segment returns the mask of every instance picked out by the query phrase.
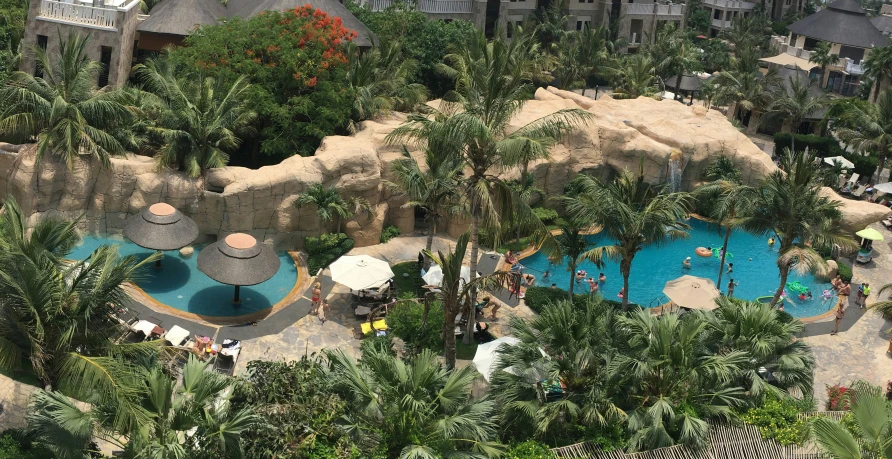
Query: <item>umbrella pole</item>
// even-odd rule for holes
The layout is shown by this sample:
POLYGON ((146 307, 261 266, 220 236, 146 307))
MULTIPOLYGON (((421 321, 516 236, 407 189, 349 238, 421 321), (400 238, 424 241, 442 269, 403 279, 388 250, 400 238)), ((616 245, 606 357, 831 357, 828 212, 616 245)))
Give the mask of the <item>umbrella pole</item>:
POLYGON ((156 252, 159 254, 159 258, 155 261, 155 267, 156 269, 160 269, 162 266, 162 262, 163 252, 159 250, 159 251, 156 252))
POLYGON ((235 287, 234 285, 234 294, 233 303, 236 304, 240 304, 240 296, 239 298, 240 290, 240 286, 236 285, 235 287))

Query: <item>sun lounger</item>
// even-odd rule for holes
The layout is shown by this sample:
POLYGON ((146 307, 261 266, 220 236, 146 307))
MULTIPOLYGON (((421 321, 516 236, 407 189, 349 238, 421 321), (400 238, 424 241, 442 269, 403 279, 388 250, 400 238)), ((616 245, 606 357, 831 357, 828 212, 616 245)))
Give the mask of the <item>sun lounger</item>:
POLYGON ((130 327, 135 332, 142 333, 145 337, 145 339, 149 339, 155 336, 159 336, 159 337, 165 333, 164 329, 157 325, 153 323, 146 320, 139 320, 130 327))
POLYGON ((853 197, 861 197, 864 193, 867 187, 866 185, 860 185, 852 194, 853 197))
POLYGON ((361 324, 361 329, 363 334, 367 334, 372 332, 372 324, 375 330, 387 330, 388 328, 386 321, 383 319, 375 321, 374 323, 365 322, 361 324))
POLYGON ((850 186, 850 187, 856 185, 860 177, 861 176, 857 173, 853 173, 853 175, 848 179, 849 180, 845 183, 850 186))
POLYGON ((214 362, 214 370, 224 374, 232 375, 240 353, 241 346, 239 340, 225 339, 222 344, 220 350, 217 355, 214 362))
POLYGON ((164 334, 163 338, 173 346, 180 346, 184 344, 189 338, 190 332, 175 324, 168 332, 164 334))

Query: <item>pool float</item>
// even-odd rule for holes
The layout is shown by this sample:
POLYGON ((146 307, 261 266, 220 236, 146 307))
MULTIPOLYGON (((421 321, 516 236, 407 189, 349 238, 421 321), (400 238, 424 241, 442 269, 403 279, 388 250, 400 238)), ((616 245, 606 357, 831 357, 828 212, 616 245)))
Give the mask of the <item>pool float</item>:
POLYGON ((773 301, 773 296, 762 296, 764 297, 760 297, 756 298, 756 301, 759 303, 763 304, 767 304, 771 302, 772 299, 773 301))
POLYGON ((798 294, 806 294, 810 289, 806 286, 797 281, 786 282, 786 287, 792 291, 798 294))
POLYGON ((700 256, 701 257, 710 257, 713 255, 712 251, 704 247, 697 247, 695 250, 696 255, 700 256))
MULTIPOLYGON (((712 253, 715 258, 721 258, 721 249, 716 248, 712 250, 712 253)), ((730 252, 726 252, 725 255, 726 258, 733 258, 734 256, 730 252)))

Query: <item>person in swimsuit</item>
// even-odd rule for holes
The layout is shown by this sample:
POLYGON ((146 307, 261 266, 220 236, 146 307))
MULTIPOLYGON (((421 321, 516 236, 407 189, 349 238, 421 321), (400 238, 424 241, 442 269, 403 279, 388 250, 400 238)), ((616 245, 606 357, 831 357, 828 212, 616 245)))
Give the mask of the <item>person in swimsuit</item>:
POLYGON ((594 281, 594 280, 591 276, 588 280, 589 285, 590 289, 590 294, 593 295, 598 292, 598 283, 594 281))
POLYGON ((578 283, 584 280, 586 275, 586 272, 583 270, 578 270, 575 276, 576 280, 577 284, 578 283))
POLYGON ((329 312, 329 304, 327 300, 322 300, 318 312, 318 316, 323 324, 326 320, 327 313, 329 312))
POLYGON ((726 272, 727 273, 732 273, 733 271, 733 263, 728 263, 728 268, 726 272))
POLYGON ((536 279, 534 275, 527 273, 522 275, 523 277, 524 284, 527 286, 532 286, 534 283, 536 279))
POLYGON ((730 279, 727 288, 727 294, 728 298, 732 298, 733 296, 734 290, 737 285, 739 285, 739 283, 735 283, 733 279, 734 278, 730 279))
POLYGON ((832 280, 831 281, 831 285, 833 286, 834 290, 838 290, 842 281, 840 275, 838 275, 832 280))
MULTIPOLYGON (((840 301, 837 306, 835 318, 835 323, 833 333, 832 331, 831 336, 837 335, 840 322, 844 318, 845 310, 845 305, 843 301, 840 301)), ((839 296, 842 298, 842 295, 839 296)))
POLYGON ((601 284, 605 283, 607 279, 605 274, 600 272, 598 282, 601 284))
POLYGON ((691 257, 687 257, 682 263, 682 268, 685 269, 691 269, 691 257))
POLYGON ((850 284, 843 280, 840 284, 838 291, 838 304, 837 309, 842 310, 848 303, 848 297, 850 294, 851 288, 850 284))
POLYGON ((311 314, 317 315, 319 309, 321 297, 321 282, 316 282, 313 286, 311 299, 312 303, 312 307, 311 314))

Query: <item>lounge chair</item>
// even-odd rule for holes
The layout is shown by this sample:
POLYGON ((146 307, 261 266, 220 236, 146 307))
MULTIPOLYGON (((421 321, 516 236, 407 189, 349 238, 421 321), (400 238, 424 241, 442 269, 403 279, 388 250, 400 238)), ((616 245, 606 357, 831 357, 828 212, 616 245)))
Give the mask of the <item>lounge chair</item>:
POLYGON ((225 339, 222 344, 221 348, 216 357, 214 363, 214 370, 224 374, 232 375, 240 353, 240 340, 225 339))
POLYGON ((847 185, 851 188, 852 186, 856 185, 860 177, 861 176, 857 173, 853 173, 853 175, 847 180, 846 185, 847 185))
POLYGON ((892 230, 892 219, 886 219, 881 222, 885 228, 892 230))
POLYGON ((175 325, 161 337, 174 346, 180 346, 187 342, 190 336, 190 332, 177 325, 175 325))
POLYGON ((864 193, 867 187, 866 185, 860 185, 852 194, 853 197, 861 197, 864 193))

